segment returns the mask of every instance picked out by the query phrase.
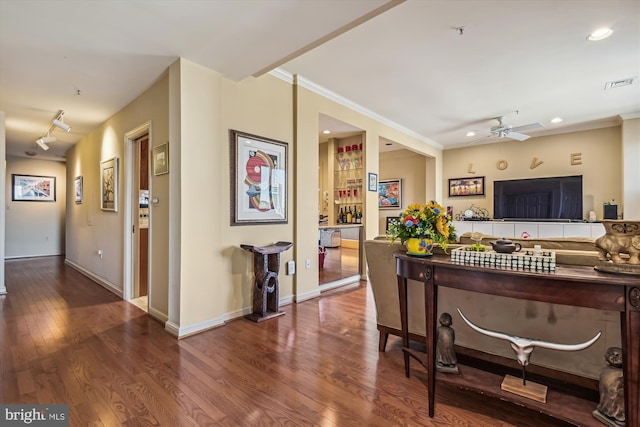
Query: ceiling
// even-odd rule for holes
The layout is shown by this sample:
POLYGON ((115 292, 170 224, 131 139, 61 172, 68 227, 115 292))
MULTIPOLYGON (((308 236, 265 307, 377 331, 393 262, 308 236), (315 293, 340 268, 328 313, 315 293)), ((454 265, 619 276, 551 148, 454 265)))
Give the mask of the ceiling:
MULTIPOLYGON (((362 111, 445 149, 463 146, 488 134, 499 115, 514 127, 539 121, 545 128, 522 132, 533 136, 615 125, 621 115, 635 117, 640 113, 640 3, 636 0, 371 0, 279 0, 153 1, 0 0, 0 110, 6 113, 7 156, 25 156, 26 151, 37 152, 36 158, 63 160, 65 151, 82 137, 148 89, 177 58, 182 57, 212 69, 235 81, 261 75, 275 68, 297 75, 360 106, 362 111), (69 134, 56 129, 51 134, 57 138, 46 152, 36 147, 35 140, 45 133, 59 110, 65 110, 64 121, 73 128, 69 134), (602 25, 614 28, 613 36, 597 43, 586 40, 587 34, 602 25), (607 82, 634 78, 632 85, 604 90, 607 82), (556 115, 565 119, 558 125, 548 123, 556 115), (470 130, 477 130, 477 137, 464 136, 470 130)), ((335 126, 350 126, 323 115, 319 129, 335 126)), ((497 138, 483 138, 476 144, 494 142, 497 138)))

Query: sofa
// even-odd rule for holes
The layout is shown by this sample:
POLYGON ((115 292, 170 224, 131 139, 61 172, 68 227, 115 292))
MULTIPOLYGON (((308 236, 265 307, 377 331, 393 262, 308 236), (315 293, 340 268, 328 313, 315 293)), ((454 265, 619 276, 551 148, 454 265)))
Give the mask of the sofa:
MULTIPOLYGON (((476 333, 463 322, 456 310, 458 306, 468 319, 485 328, 523 337, 536 338, 560 343, 575 344, 592 338, 599 331, 603 332, 602 337, 589 348, 572 353, 536 348, 531 357, 531 364, 597 380, 605 363, 603 356, 609 346, 620 346, 620 324, 619 313, 480 294, 451 288, 438 288, 438 317, 443 311, 452 314, 457 346, 514 360, 514 353, 507 342, 476 333)), ((385 351, 389 335, 401 337, 401 329, 394 252, 407 250, 399 241, 392 243, 382 236, 364 243, 368 279, 376 305, 377 325, 379 332, 379 351, 385 351)), ((555 251, 557 264, 584 265, 595 265, 598 255, 593 239, 582 238, 530 239, 512 239, 527 249, 540 244, 542 248, 555 251)), ((422 285, 410 280, 408 288, 408 323, 410 339, 423 341, 425 336, 424 290, 422 285)), ((457 245, 450 245, 450 250, 474 243, 468 233, 459 237, 457 245)), ((499 237, 484 236, 482 242, 491 249, 489 242, 499 237)), ((436 248, 436 252, 442 252, 442 248, 436 248)))

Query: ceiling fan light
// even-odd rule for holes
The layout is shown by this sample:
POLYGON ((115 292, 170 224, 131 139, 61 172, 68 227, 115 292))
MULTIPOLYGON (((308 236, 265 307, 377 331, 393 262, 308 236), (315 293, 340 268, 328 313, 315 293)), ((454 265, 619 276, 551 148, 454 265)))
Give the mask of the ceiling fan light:
POLYGON ((613 31, 611 28, 606 27, 602 27, 602 28, 597 29, 591 33, 587 36, 587 39, 591 41, 599 41, 607 38, 612 35, 613 31))

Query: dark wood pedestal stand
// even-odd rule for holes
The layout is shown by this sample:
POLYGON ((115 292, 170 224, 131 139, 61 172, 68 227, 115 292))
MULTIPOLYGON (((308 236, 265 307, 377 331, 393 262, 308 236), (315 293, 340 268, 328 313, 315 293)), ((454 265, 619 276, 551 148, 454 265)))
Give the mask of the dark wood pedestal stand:
POLYGON ((255 322, 261 322, 285 314, 285 312, 279 310, 279 299, 278 276, 280 261, 280 254, 293 246, 293 243, 280 241, 274 244, 262 247, 258 247, 251 245, 241 244, 241 248, 254 253, 254 272, 255 278, 253 292, 253 312, 245 317, 255 322))

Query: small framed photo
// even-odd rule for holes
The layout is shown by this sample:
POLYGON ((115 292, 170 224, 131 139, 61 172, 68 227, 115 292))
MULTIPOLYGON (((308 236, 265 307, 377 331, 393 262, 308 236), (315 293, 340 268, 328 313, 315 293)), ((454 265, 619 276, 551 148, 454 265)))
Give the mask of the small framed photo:
POLYGON ((378 204, 379 208, 399 209, 402 205, 401 194, 402 196, 402 183, 401 179, 393 179, 391 180, 381 180, 378 185, 378 204))
POLYGON ((12 174, 12 201, 27 201, 50 202, 56 202, 56 178, 49 176, 42 176, 26 175, 12 174))
POLYGON ((283 142, 230 129, 231 175, 231 225, 284 224, 288 223, 287 214, 287 154, 288 144, 283 142))
POLYGON ((368 173, 368 191, 378 192, 378 175, 375 173, 368 173))
POLYGON ((118 158, 116 157, 101 162, 100 167, 101 175, 101 210, 108 211, 118 212, 118 158))
POLYGON ((74 187, 75 203, 78 204, 82 204, 83 202, 83 176, 79 176, 74 178, 74 187))
POLYGON ((153 172, 154 176, 165 174, 169 173, 169 154, 168 141, 153 148, 152 152, 153 172))
POLYGON ((485 177, 460 178, 448 179, 448 186, 449 190, 448 193, 449 197, 470 196, 481 196, 485 195, 485 177))

